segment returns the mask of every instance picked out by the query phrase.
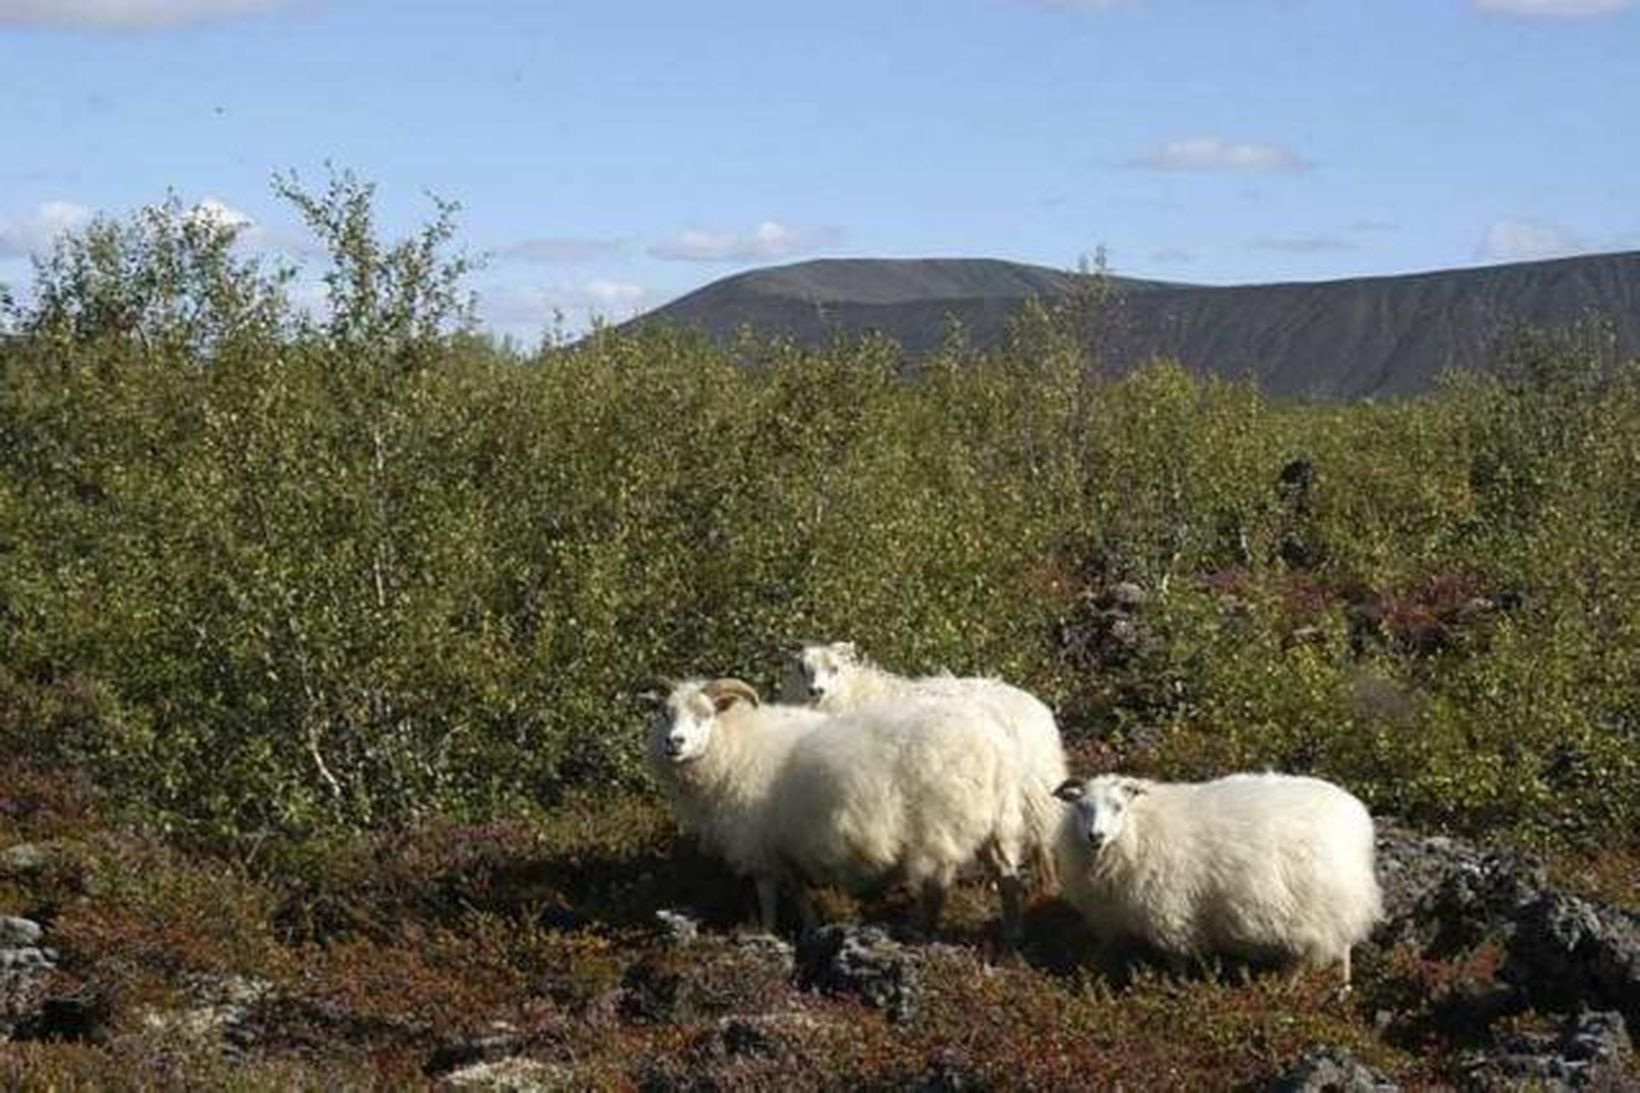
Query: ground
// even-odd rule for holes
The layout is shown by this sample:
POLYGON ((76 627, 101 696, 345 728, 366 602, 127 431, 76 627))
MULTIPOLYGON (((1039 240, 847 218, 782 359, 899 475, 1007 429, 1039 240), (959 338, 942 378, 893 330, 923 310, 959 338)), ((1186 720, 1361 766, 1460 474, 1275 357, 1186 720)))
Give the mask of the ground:
POLYGON ((1547 874, 1520 856, 1389 828, 1381 853, 1391 921, 1357 956, 1356 990, 1342 995, 1331 973, 1201 969, 1176 978, 1139 961, 1115 963, 1093 952, 1073 911, 1049 895, 1033 903, 1024 954, 1013 960, 996 945, 993 898, 977 883, 961 889, 938 939, 906 939, 904 897, 826 901, 832 926, 799 945, 753 933, 747 887, 693 851, 654 802, 639 795, 575 799, 543 821, 465 827, 434 823, 397 835, 277 848, 240 862, 107 820, 88 786, 13 766, 0 784, 0 1020, 0 1077, 9 1088, 671 1088, 1054 1088, 1142 1083, 1151 1088, 1248 1088, 1365 1073, 1409 1087, 1509 1088, 1528 1080, 1599 1089, 1640 1083, 1624 1025, 1640 1003, 1640 918, 1608 901, 1635 893, 1632 858, 1569 859, 1547 874))

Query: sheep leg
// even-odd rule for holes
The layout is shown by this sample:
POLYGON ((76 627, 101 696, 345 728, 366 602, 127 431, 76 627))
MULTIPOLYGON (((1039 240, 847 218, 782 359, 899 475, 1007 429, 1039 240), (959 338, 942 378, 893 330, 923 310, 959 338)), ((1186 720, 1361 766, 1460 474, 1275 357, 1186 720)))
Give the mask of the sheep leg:
POLYGON ((772 934, 776 932, 778 923, 778 908, 779 882, 777 877, 770 875, 761 875, 756 878, 755 883, 759 905, 761 927, 766 932, 772 934))
POLYGON ((794 891, 794 898, 797 908, 802 932, 806 935, 811 934, 820 927, 820 919, 814 901, 807 887, 801 884, 796 884, 794 891))
POLYGON ((925 935, 931 938, 935 935, 947 895, 946 885, 937 878, 931 878, 923 881, 920 889, 919 910, 918 917, 919 927, 925 935))
POLYGON ((1001 903, 1001 935, 1004 946, 1009 950, 1017 950, 1023 941, 1023 911, 1026 887, 1022 878, 1016 873, 1005 873, 999 877, 997 882, 1001 903))

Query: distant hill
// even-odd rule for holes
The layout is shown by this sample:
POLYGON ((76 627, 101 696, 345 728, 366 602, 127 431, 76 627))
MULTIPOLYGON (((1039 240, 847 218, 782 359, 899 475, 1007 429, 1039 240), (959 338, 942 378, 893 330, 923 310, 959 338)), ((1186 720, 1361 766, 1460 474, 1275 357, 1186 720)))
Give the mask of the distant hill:
MULTIPOLYGON (((1496 335, 1515 322, 1560 327, 1594 311, 1613 321, 1621 354, 1640 356, 1640 251, 1415 274, 1316 282, 1210 286, 1116 278, 1125 293, 1121 331, 1112 355, 1120 369, 1163 355, 1192 369, 1233 378, 1250 377, 1274 394, 1339 399, 1398 396, 1426 390, 1447 367, 1482 368, 1496 335)), ((986 259, 827 259, 752 271, 712 283, 633 321, 664 320, 699 326, 715 337, 724 338, 743 326, 813 345, 843 333, 883 332, 897 340, 913 358, 938 347, 952 318, 961 323, 976 344, 994 344, 1026 299, 1063 294, 1075 275, 1043 267, 986 259)))

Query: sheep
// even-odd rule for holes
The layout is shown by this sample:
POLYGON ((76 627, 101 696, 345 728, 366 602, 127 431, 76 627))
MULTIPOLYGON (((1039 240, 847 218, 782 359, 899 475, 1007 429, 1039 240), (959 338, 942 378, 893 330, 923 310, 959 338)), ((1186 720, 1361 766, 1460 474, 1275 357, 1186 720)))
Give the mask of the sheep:
POLYGON ((648 764, 683 829, 694 834, 703 850, 723 858, 735 873, 755 878, 763 925, 773 930, 781 862, 766 835, 765 815, 792 747, 801 736, 828 720, 823 713, 793 706, 761 707, 755 690, 738 679, 688 680, 673 687, 648 734, 648 764), (755 718, 736 710, 757 710, 755 718))
POLYGON ((1204 783, 1166 783, 1112 775, 1064 782, 1054 794, 1066 803, 1056 845, 1063 893, 1078 908, 1101 944, 1137 939, 1176 959, 1222 954, 1251 959, 1301 959, 1317 967, 1338 964, 1346 991, 1350 985, 1350 948, 1365 938, 1382 915, 1382 898, 1374 868, 1374 824, 1363 803, 1335 784, 1312 778, 1265 773, 1237 774, 1204 783))
POLYGON ((772 932, 776 924, 778 891, 783 882, 793 885, 805 928, 815 925, 805 886, 826 883, 857 890, 900 879, 919 892, 924 928, 936 927, 946 892, 960 869, 976 861, 992 873, 1002 894, 1004 938, 1013 944, 1019 933, 1021 900, 1017 872, 1024 841, 1012 755, 980 714, 934 703, 869 704, 851 712, 830 713, 788 705, 762 705, 752 687, 738 680, 689 681, 675 686, 649 736, 650 765, 684 826, 697 832, 703 846, 756 883, 762 927, 772 932))
POLYGON ((1026 825, 1026 848, 1038 886, 1047 891, 1056 887, 1053 839, 1060 818, 1051 794, 1069 775, 1053 712, 1032 694, 996 679, 942 675, 909 679, 884 670, 861 656, 854 642, 804 645, 794 652, 786 684, 787 701, 807 702, 822 710, 846 710, 868 702, 906 696, 976 705, 987 712, 1014 746, 1021 775, 1022 808, 1026 825))

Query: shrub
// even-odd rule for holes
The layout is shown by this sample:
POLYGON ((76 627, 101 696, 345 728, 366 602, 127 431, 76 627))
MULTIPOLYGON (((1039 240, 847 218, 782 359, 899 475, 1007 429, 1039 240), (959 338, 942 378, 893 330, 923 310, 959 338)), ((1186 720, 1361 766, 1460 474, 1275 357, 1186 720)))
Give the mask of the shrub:
POLYGON ((33 305, 14 306, 0 359, 0 733, 17 753, 89 769, 115 798, 174 828, 235 842, 395 824, 434 813, 465 823, 557 805, 571 790, 640 784, 641 692, 661 677, 730 672, 774 684, 778 649, 793 638, 853 638, 895 669, 998 672, 1037 690, 1063 710, 1071 741, 1168 775, 1268 763, 1345 780, 1377 806, 1440 823, 1584 841, 1632 834, 1640 788, 1640 582, 1633 550, 1640 514, 1640 371, 1614 362, 1596 330, 1511 348, 1498 376, 1456 378, 1431 396, 1388 405, 1291 405, 1163 363, 1111 378, 1064 332, 1080 311, 1037 309, 1001 348, 979 351, 957 340, 912 371, 891 343, 867 338, 809 350, 750 337, 719 347, 688 331, 600 329, 579 343, 523 353, 473 333, 447 204, 410 240, 379 240, 367 186, 343 174, 319 195, 279 182, 333 255, 327 315, 305 316, 286 297, 288 274, 239 259, 231 228, 168 202, 124 224, 99 222, 41 265, 33 305), (1119 621, 1106 601, 1118 582, 1140 585, 1144 602, 1119 621))

